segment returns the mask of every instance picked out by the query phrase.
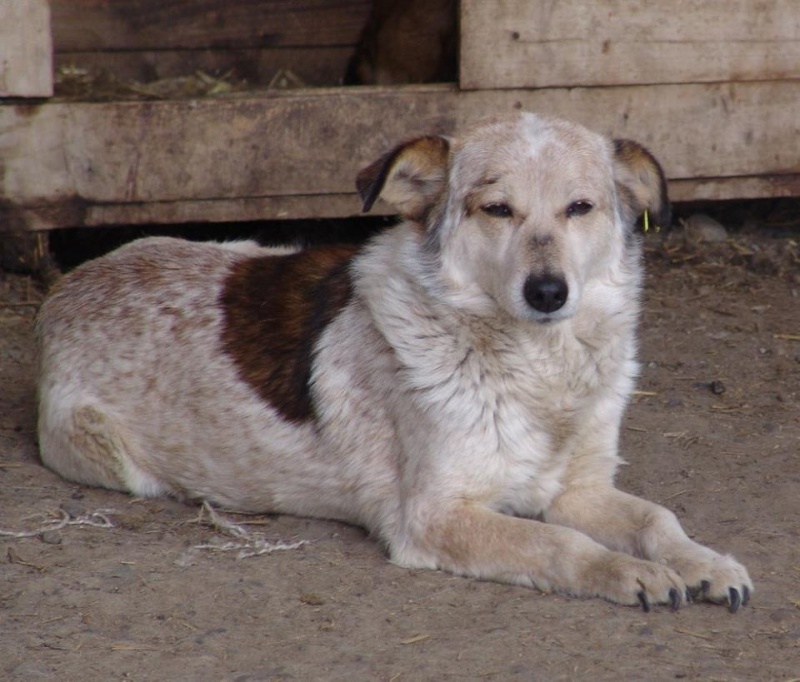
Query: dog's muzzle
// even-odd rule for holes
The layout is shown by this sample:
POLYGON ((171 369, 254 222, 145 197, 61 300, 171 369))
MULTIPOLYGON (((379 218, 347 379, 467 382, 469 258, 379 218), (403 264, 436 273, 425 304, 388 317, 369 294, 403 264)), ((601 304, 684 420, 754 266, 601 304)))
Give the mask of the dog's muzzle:
POLYGON ((529 276, 524 285, 523 294, 526 301, 533 309, 541 313, 552 313, 562 308, 567 301, 569 290, 565 279, 553 276, 548 275, 544 276, 529 276))

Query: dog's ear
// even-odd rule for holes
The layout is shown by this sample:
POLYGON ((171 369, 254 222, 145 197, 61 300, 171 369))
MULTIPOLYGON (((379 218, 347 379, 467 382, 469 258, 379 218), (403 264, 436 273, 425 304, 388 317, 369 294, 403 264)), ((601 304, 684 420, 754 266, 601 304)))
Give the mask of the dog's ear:
POLYGON ((356 186, 363 203, 363 211, 368 212, 379 197, 391 204, 405 218, 421 222, 445 191, 447 184, 448 161, 450 144, 445 138, 438 136, 425 136, 405 142, 364 169, 357 176, 356 186))
POLYGON ((668 228, 671 220, 671 208, 667 192, 667 182, 662 168, 656 159, 645 147, 631 140, 617 139, 614 143, 614 151, 615 179, 622 208, 629 223, 637 223, 647 210, 648 216, 645 220, 645 225, 650 224, 656 227, 668 228))

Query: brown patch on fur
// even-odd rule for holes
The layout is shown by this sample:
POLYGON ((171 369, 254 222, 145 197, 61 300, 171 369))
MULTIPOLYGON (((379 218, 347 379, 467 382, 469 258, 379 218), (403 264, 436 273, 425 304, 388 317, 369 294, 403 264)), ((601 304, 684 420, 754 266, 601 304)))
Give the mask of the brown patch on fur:
POLYGON ((449 152, 449 142, 440 136, 427 136, 414 139, 403 143, 362 170, 357 177, 356 186, 363 203, 364 212, 369 211, 376 200, 380 197, 396 208, 404 218, 420 223, 425 223, 433 207, 446 190, 449 152))
POLYGON ((119 430, 109 417, 90 404, 76 409, 72 416, 72 431, 76 448, 80 453, 80 459, 70 455, 70 477, 75 480, 118 490, 126 490, 123 467, 118 454, 126 451, 125 443, 118 434, 119 430))
POLYGON ((224 312, 223 347, 236 364, 241 378, 286 419, 297 422, 313 418, 313 406, 310 394, 310 380, 314 352, 320 336, 349 300, 353 289, 348 266, 360 247, 336 245, 279 257, 270 256, 247 259, 236 265, 226 280, 220 299, 224 312))
POLYGON ((487 177, 476 183, 466 194, 464 200, 465 212, 468 217, 473 215, 479 211, 486 203, 485 191, 487 187, 491 187, 499 182, 500 178, 496 177, 487 177))

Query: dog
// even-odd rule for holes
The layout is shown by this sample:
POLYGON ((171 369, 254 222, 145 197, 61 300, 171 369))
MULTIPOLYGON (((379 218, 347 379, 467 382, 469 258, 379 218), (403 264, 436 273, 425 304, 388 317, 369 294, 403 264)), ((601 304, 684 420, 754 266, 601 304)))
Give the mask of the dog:
POLYGON ((568 122, 520 112, 479 121, 457 137, 425 136, 405 141, 359 173, 356 184, 367 211, 381 198, 397 209, 401 220, 360 246, 268 249, 253 242, 195 243, 169 238, 145 238, 67 273, 45 301, 35 322, 39 356, 39 443, 43 463, 70 480, 147 497, 168 495, 243 510, 335 519, 363 526, 383 543, 392 562, 643 607, 664 603, 674 609, 695 598, 725 605, 734 613, 749 600, 754 587, 743 565, 689 539, 672 512, 614 488, 621 418, 634 385, 641 273, 641 240, 635 225, 646 210, 651 221, 666 224, 670 212, 663 169, 649 151, 633 141, 610 139, 568 122))
POLYGON ((458 6, 454 0, 374 0, 371 12, 354 54, 347 67, 344 77, 345 85, 384 85, 418 83, 451 82, 456 80, 457 64, 458 6))

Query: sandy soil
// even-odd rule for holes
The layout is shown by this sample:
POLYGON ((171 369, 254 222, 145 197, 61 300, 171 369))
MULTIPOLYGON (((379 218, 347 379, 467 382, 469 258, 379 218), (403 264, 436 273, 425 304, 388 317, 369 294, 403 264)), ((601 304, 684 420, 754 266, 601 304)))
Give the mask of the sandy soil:
POLYGON ((169 500, 136 500, 117 493, 82 488, 60 479, 41 466, 36 457, 31 324, 41 294, 29 278, 0 273, 0 558, 0 678, 7 680, 230 680, 666 680, 783 681, 800 678, 800 273, 797 231, 771 237, 764 231, 738 234, 724 244, 692 249, 676 241, 667 251, 652 242, 649 251, 639 390, 624 425, 622 449, 630 465, 620 472, 620 487, 673 508, 692 536, 743 561, 757 585, 751 604, 734 615, 720 607, 695 603, 675 613, 660 607, 648 613, 595 600, 584 601, 520 588, 395 567, 361 530, 336 523, 287 517, 224 515, 248 530, 248 538, 237 538, 194 508, 169 500), (304 541, 302 546, 239 559, 237 551, 198 547, 248 541, 251 548, 304 541))

